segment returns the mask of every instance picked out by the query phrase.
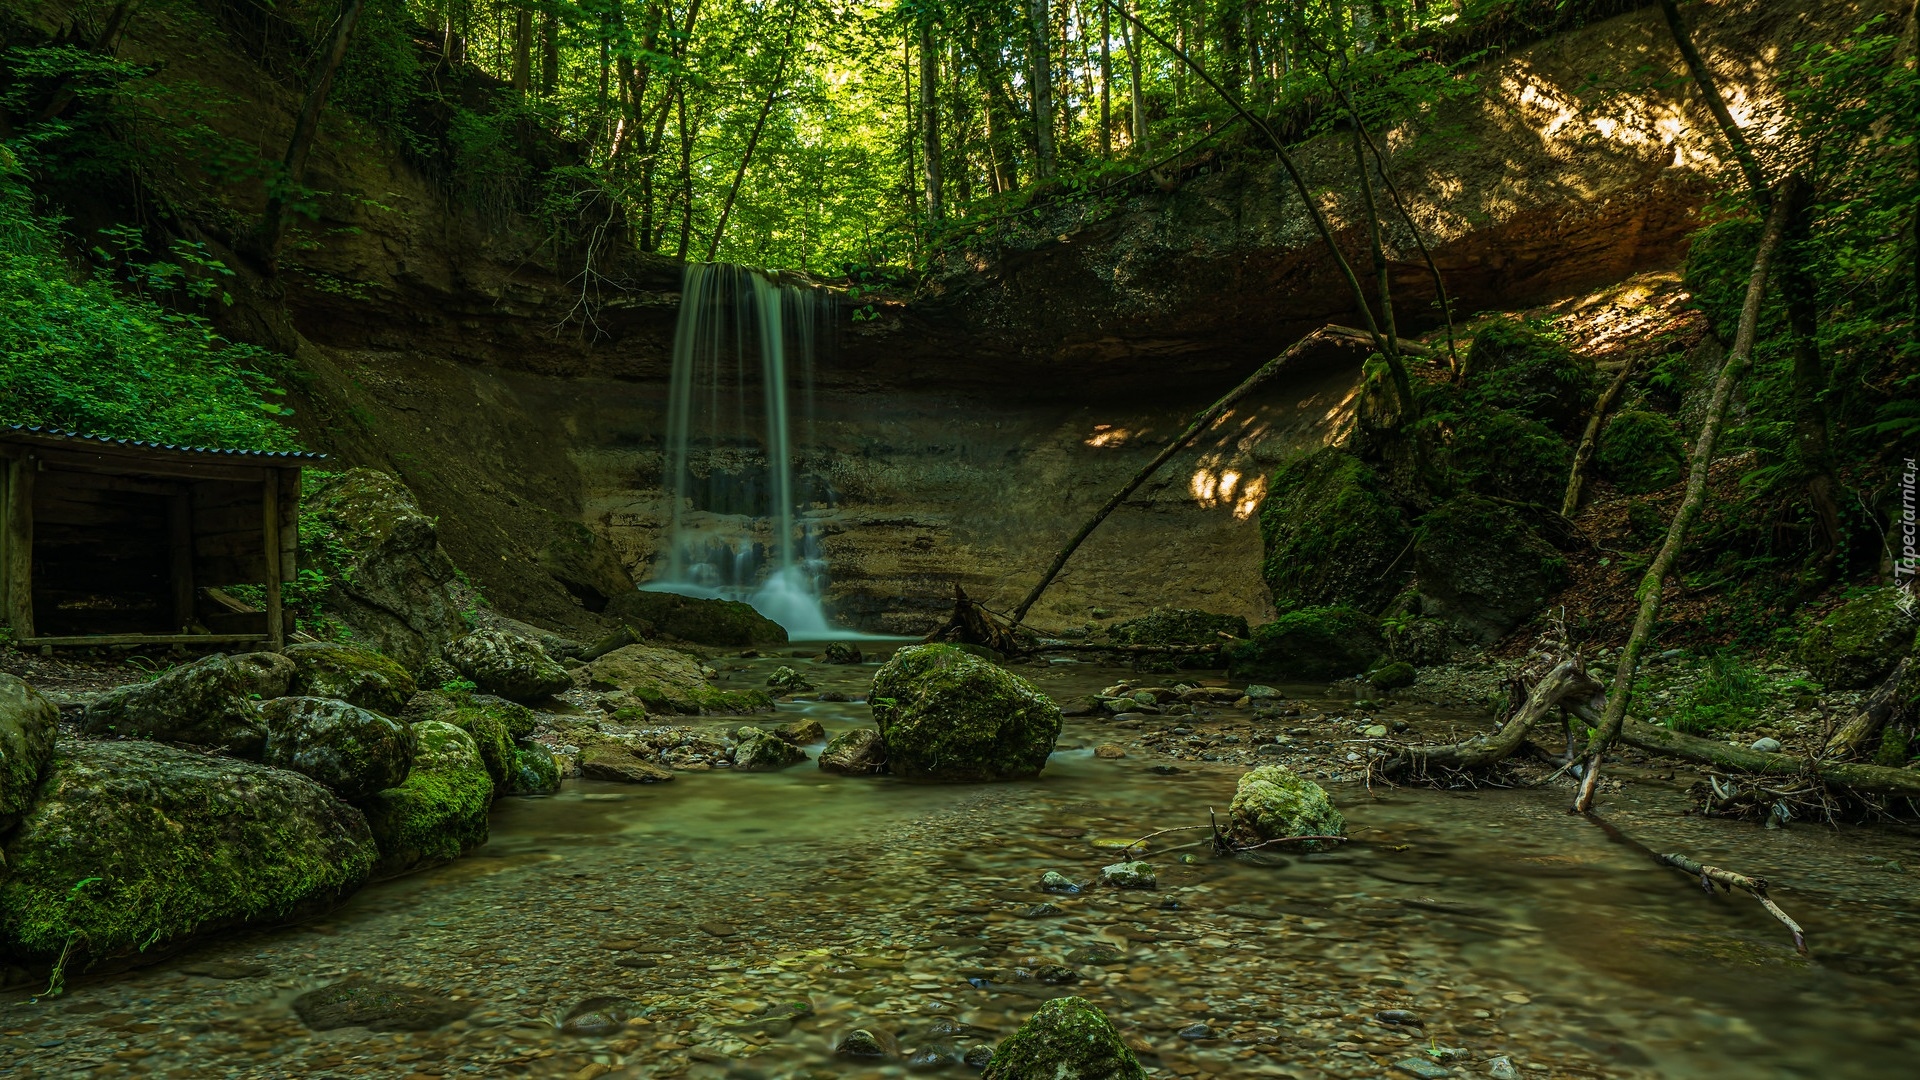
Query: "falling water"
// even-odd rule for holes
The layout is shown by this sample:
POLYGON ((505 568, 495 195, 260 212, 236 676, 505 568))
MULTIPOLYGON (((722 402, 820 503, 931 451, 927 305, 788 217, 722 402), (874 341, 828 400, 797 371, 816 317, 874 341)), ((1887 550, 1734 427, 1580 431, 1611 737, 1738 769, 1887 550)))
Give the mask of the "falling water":
POLYGON ((793 471, 793 416, 789 396, 790 358, 797 360, 806 418, 810 424, 812 371, 824 293, 791 285, 781 285, 754 271, 725 264, 690 264, 686 269, 674 346, 669 405, 667 478, 672 499, 671 534, 663 572, 643 589, 745 601, 801 639, 833 633, 819 599, 825 571, 815 534, 798 517, 793 471), (752 356, 757 356, 763 412, 764 469, 754 470, 747 395, 752 356))

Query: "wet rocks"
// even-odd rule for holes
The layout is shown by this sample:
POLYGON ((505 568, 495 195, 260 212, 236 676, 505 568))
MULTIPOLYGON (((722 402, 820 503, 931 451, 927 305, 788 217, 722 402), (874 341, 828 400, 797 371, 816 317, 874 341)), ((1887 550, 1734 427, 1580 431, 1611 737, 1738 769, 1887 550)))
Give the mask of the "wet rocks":
POLYGON ((818 764, 822 771, 847 775, 876 775, 887 771, 887 756, 885 743, 878 730, 862 728, 843 732, 830 740, 819 755, 818 764))
POLYGON ((1259 516, 1264 552, 1261 574, 1281 611, 1304 607, 1345 606, 1378 611, 1392 596, 1396 585, 1386 572, 1404 549, 1411 534, 1404 516, 1375 470, 1346 451, 1328 448, 1293 459, 1271 476, 1259 516))
POLYGON ((391 716, 399 716, 417 690, 413 678, 398 662, 372 651, 354 646, 324 643, 302 643, 288 646, 282 654, 293 663, 293 671, 287 690, 290 694, 309 697, 338 699, 356 707, 391 716))
POLYGON ((791 722, 768 730, 774 736, 797 746, 807 745, 825 740, 825 729, 819 721, 809 718, 791 722))
POLYGON ((734 767, 739 770, 764 772, 780 770, 807 760, 806 752, 792 743, 757 728, 748 727, 743 729, 734 752, 734 767))
POLYGON ((774 701, 763 691, 723 691, 711 685, 698 660, 685 652, 640 645, 619 648, 593 661, 583 669, 590 688, 600 691, 623 691, 653 713, 736 715, 771 709, 774 701))
POLYGON ((1040 774, 1061 730, 1060 709, 1032 684, 986 660, 949 645, 931 644, 902 648, 876 673, 869 701, 887 750, 889 772, 905 778, 938 781, 985 781, 1029 778, 1040 774))
POLYGON ((508 778, 505 794, 520 796, 542 796, 557 793, 560 788, 561 780, 558 763, 552 751, 544 745, 536 742, 528 742, 515 748, 512 768, 508 778))
POLYGON ((1127 757, 1125 749, 1117 744, 1113 743, 1105 743, 1095 747, 1094 756, 1101 759, 1115 759, 1127 757))
POLYGON ((302 775, 253 763, 140 741, 60 741, 36 801, 4 846, 9 875, 0 886, 0 952, 49 960, 71 946, 75 963, 135 953, 214 929, 283 920, 295 912, 324 910, 367 880, 378 853, 363 816, 325 788, 302 775))
POLYGON ((417 743, 412 726, 340 700, 323 697, 283 697, 269 702, 260 710, 267 732, 261 759, 268 765, 297 772, 321 783, 346 800, 358 800, 403 783, 412 765, 417 743))
POLYGON ((1047 871, 1042 876, 1039 885, 1040 891, 1059 894, 1077 894, 1082 890, 1080 885, 1064 875, 1056 871, 1047 871))
POLYGON ((981 1080, 1145 1080, 1146 1074, 1104 1013, 1083 998, 1065 997, 1047 1001, 1017 1032, 1000 1043, 981 1080))
MULTIPOLYGON (((58 709, 25 681, 9 674, 0 674, 0 833, 4 833, 31 805, 41 777, 52 757, 57 733, 58 709)), ((4 874, 4 863, 0 863, 0 874, 4 874)))
POLYGON ((403 783, 376 793, 361 804, 381 855, 374 874, 386 878, 422 867, 448 862, 487 841, 489 811, 495 787, 471 735, 450 723, 429 720, 413 724, 417 746, 413 767, 403 783))
POLYGON ((1898 607, 1900 588, 1886 586, 1841 605, 1812 627, 1799 642, 1799 656, 1811 674, 1830 689, 1865 689, 1878 684, 1891 671, 1900 657, 1915 648, 1917 623, 1898 607))
POLYGON ((665 637, 696 644, 718 646, 738 646, 787 643, 788 637, 786 630, 744 602, 682 596, 677 594, 642 590, 628 590, 611 598, 604 613, 634 627, 650 637, 665 637))
POLYGON ((839 1057, 861 1060, 880 1060, 896 1056, 897 1045, 892 1038, 885 1033, 863 1028, 858 1028, 847 1032, 839 1039, 834 1048, 834 1054, 839 1057))
POLYGON ((1505 635, 1543 606, 1548 596, 1566 580, 1566 562, 1507 505, 1473 495, 1459 495, 1423 516, 1413 558, 1421 615, 1443 619, 1455 633, 1468 640, 1489 643, 1505 635))
MULTIPOLYGON (((1240 777, 1230 811, 1233 832, 1244 843, 1253 844, 1294 836, 1344 836, 1344 818, 1332 805, 1325 791, 1316 784, 1295 774, 1283 765, 1262 765, 1240 777)), ((1309 851, 1325 846, 1321 841, 1306 841, 1300 846, 1309 851)))
POLYGON ((1111 887, 1129 889, 1157 889, 1157 876, 1152 864, 1142 861, 1129 861, 1105 866, 1102 871, 1101 884, 1111 887))
POLYGON ((113 689, 87 706, 81 724, 86 733, 221 747, 241 757, 258 757, 267 737, 256 700, 283 696, 293 673, 293 663, 272 652, 228 656, 217 653, 168 671, 150 681, 113 689))
POLYGON ((673 773, 669 770, 639 757, 629 748, 612 742, 586 747, 580 758, 581 775, 587 779, 631 783, 650 783, 673 780, 673 773))
POLYGON ((638 1014, 638 1009, 631 999, 614 996, 596 996, 582 1001, 571 1007, 563 1016, 559 1028, 569 1034, 590 1036, 613 1034, 622 1030, 629 1019, 638 1014))
POLYGON ((430 1031, 464 1017, 474 1008, 472 1004, 410 988, 354 977, 339 983, 306 992, 293 1001, 293 1010, 309 1028, 319 1031, 348 1027, 363 1027, 372 1031, 430 1031))
POLYGON ((443 660, 482 691, 517 701, 536 701, 571 688, 574 684, 573 676, 563 667, 556 663, 538 643, 494 629, 486 629, 469 634, 446 645, 441 652, 443 660))
POLYGON ((1780 753, 1783 748, 1781 741, 1771 737, 1763 737, 1755 740, 1748 749, 1756 752, 1767 753, 1780 753))
POLYGON ((766 681, 767 686, 781 694, 788 695, 813 691, 814 687, 801 673, 789 666, 782 665, 769 675, 766 681))
POLYGON ((1367 673, 1366 680, 1375 688, 1384 691, 1390 691, 1404 688, 1413 685, 1417 680, 1417 673, 1412 663, 1395 660, 1377 666, 1367 673))
MULTIPOLYGON (((505 793, 514 766, 516 746, 510 725, 514 719, 511 713, 490 706, 485 702, 501 700, 496 698, 471 699, 443 718, 445 722, 466 732, 472 738, 497 793, 505 793)), ((512 706, 526 712, 523 707, 512 706)))
POLYGON ((836 641, 827 644, 822 658, 825 663, 840 665, 857 664, 864 662, 864 655, 858 647, 846 642, 836 641))
POLYGON ((1385 649, 1376 618, 1354 609, 1331 608, 1299 608, 1255 629, 1248 639, 1231 644, 1221 652, 1235 678, 1253 677, 1321 681, 1351 676, 1369 668, 1385 649))
POLYGON ((1453 1076, 1452 1070, 1445 1066, 1423 1058, 1409 1057, 1392 1063, 1393 1070, 1424 1080, 1440 1080, 1453 1076))

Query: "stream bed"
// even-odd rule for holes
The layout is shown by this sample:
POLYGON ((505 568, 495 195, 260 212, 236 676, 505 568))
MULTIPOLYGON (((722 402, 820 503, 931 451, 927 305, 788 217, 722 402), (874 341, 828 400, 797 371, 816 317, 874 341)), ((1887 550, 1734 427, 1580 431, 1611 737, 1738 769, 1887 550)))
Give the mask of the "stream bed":
MULTIPOLYGON (((1194 844, 1205 832, 1170 833, 1147 844, 1159 888, 1121 891, 1091 885, 1132 839, 1225 814, 1240 768, 1129 749, 1123 758, 1096 758, 1092 747, 1128 737, 1093 719, 1071 719, 1043 779, 1002 785, 928 786, 826 775, 807 764, 774 774, 680 773, 672 783, 635 786, 570 780, 554 798, 500 800, 488 844, 455 864, 367 888, 323 920, 213 939, 131 973, 77 978, 62 998, 0 1002, 0 1076, 144 1074, 177 1077, 491 1076, 756 1078, 974 1075, 966 1051, 1008 1035, 1049 996, 1082 995, 1106 1010, 1154 1076, 1885 1077, 1908 1075, 1920 1049, 1920 935, 1914 833, 1896 828, 1801 824, 1779 831, 1682 815, 1687 801, 1673 785, 1633 783, 1602 801, 1607 819, 1638 843, 1773 879, 1776 899, 1808 929, 1810 958, 1747 896, 1709 896, 1637 847, 1567 813, 1568 789, 1442 791, 1328 783, 1355 842, 1328 854, 1219 859, 1194 844), (464 1017, 430 1031, 311 1030, 292 1009, 299 994, 356 976, 457 1000, 464 1017), (855 1028, 872 1032, 893 1058, 850 1060, 832 1051, 855 1028), (1039 891, 1048 869, 1089 886, 1073 896, 1039 891)), ((753 686, 778 662, 797 665, 823 690, 863 693, 874 669, 771 659, 724 663, 723 684, 753 686)), ((1073 664, 1018 669, 1062 701, 1125 675, 1121 669, 1073 664)), ((782 702, 779 721, 811 716, 833 732, 871 723, 864 703, 782 702)), ((1408 705, 1397 714, 1433 722, 1436 709, 1408 705)))

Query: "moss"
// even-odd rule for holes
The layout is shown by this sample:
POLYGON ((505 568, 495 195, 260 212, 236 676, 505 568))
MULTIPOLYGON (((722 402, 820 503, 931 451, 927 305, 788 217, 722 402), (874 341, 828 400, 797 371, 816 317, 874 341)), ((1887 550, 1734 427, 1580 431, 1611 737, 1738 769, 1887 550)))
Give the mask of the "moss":
POLYGON ((946 644, 929 644, 900 649, 875 675, 868 701, 886 746, 890 772, 901 777, 942 781, 981 781, 1029 778, 1040 774, 1061 730, 1060 710, 1049 698, 1025 680, 989 662, 946 644))
POLYGON ((664 637, 697 644, 721 646, 739 646, 786 643, 789 639, 786 630, 745 603, 715 599, 691 598, 676 594, 641 590, 632 590, 613 597, 604 613, 632 626, 648 637, 664 637))
MULTIPOLYGON (((58 710, 52 703, 27 683, 12 675, 0 673, 0 835, 4 833, 31 805, 43 774, 53 755, 57 731, 58 710)), ((0 877, 4 877, 4 861, 0 859, 0 877)))
POLYGON ((416 752, 415 732, 409 724, 338 700, 314 697, 285 697, 268 702, 261 712, 268 732, 262 759, 266 764, 298 772, 328 787, 345 799, 358 799, 403 781, 410 770, 416 752))
POLYGON ((441 657, 458 672, 484 692, 519 701, 535 701, 573 688, 574 680, 569 671, 554 661, 538 643, 493 628, 476 631, 446 645, 441 657))
POLYGON ((1102 1010, 1080 997, 1061 997, 1046 1002, 1013 1035, 1002 1041, 982 1074, 982 1080, 1145 1080, 1146 1073, 1102 1010))
MULTIPOLYGON (((1323 789, 1280 765, 1267 765, 1255 769, 1240 778, 1230 810, 1233 831, 1243 843, 1259 843, 1292 836, 1345 836, 1345 821, 1323 789)), ((1327 845, 1308 840, 1300 845, 1305 850, 1314 850, 1327 845)))
POLYGON ((1508 506, 1473 495, 1462 495, 1438 506, 1420 520, 1413 561, 1423 614, 1445 620, 1459 635, 1483 642, 1496 641, 1544 606, 1549 596, 1567 581, 1566 562, 1508 506))
POLYGON ((1246 640, 1232 644, 1222 651, 1232 674, 1238 678, 1268 678, 1315 681, 1349 677, 1367 670, 1385 649, 1376 618, 1346 607, 1317 607, 1291 611, 1253 630, 1246 640))
POLYGON ((1382 690, 1394 690, 1412 686, 1417 680, 1417 672, 1413 665, 1404 661, 1395 660, 1379 665, 1367 673, 1367 680, 1376 687, 1382 690))
POLYGON ((1885 731, 1873 759, 1875 764, 1890 768, 1901 768, 1905 766, 1912 755, 1910 738, 1906 732, 1898 728, 1892 728, 1885 731))
POLYGON ((1478 411, 1460 422, 1453 437, 1450 459, 1462 483, 1482 493, 1523 502, 1558 506, 1563 496, 1573 457, 1573 447, 1544 423, 1510 410, 1478 411))
POLYGON ((1395 588, 1385 572, 1404 550, 1410 534, 1400 509, 1389 499, 1377 473, 1356 458, 1340 450, 1326 449, 1291 460, 1272 475, 1260 513, 1264 554, 1261 572, 1279 611, 1334 605, 1376 610, 1391 598, 1395 588))
POLYGON ((452 860, 488 839, 488 813, 495 787, 472 737, 459 728, 439 720, 414 723, 419 748, 412 771, 401 785, 374 794, 362 806, 381 855, 375 874, 381 878, 452 860))
POLYGON ((805 751, 793 744, 759 728, 745 727, 736 735, 738 742, 734 755, 734 768, 743 771, 777 771, 808 760, 805 751))
POLYGON ((338 699, 360 708, 397 717, 417 690, 413 678, 398 662, 370 650, 349 645, 304 643, 288 647, 283 653, 296 665, 289 692, 296 695, 338 699))
POLYGON ((1513 320, 1495 320, 1475 334, 1468 353, 1463 411, 1470 415, 1490 409, 1509 410, 1541 422, 1563 436, 1576 437, 1597 395, 1593 362, 1575 354, 1556 338, 1513 320))
POLYGON ((362 815, 304 776, 260 765, 138 741, 61 742, 36 804, 6 844, 12 874, 0 887, 0 943, 19 957, 55 958, 73 938, 78 958, 94 959, 133 953, 209 930, 276 919, 338 901, 367 879, 377 853, 362 815))
POLYGON ((633 644, 613 651, 591 662, 584 668, 590 688, 599 691, 624 690, 653 714, 737 715, 773 709, 773 699, 761 690, 725 691, 709 684, 696 657, 674 650, 633 644))
POLYGON ((1671 486, 1683 477, 1686 467, 1686 452, 1680 436, 1671 418, 1651 411, 1629 410, 1616 414, 1607 422, 1595 449, 1595 463, 1599 471, 1621 491, 1628 494, 1645 494, 1671 486))
POLYGON ((469 706, 458 709, 444 721, 462 730, 472 737, 484 766, 498 793, 504 793, 509 786, 515 765, 515 747, 513 737, 503 717, 496 711, 483 706, 469 706))
POLYGON ((1916 647, 1916 621, 1899 608, 1899 588, 1886 586, 1849 601, 1827 615, 1803 636, 1798 650, 1802 661, 1814 677, 1833 689, 1865 689, 1885 678, 1901 657, 1916 647))
POLYGON ((558 763, 551 750, 539 743, 528 743, 514 748, 514 763, 506 790, 507 794, 523 796, 551 795, 559 791, 561 780, 558 763))

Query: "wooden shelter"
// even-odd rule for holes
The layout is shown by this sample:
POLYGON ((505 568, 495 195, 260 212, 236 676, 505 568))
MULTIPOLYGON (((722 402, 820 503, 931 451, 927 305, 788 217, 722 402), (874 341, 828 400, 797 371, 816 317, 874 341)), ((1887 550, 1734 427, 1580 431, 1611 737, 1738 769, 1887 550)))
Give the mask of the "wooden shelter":
POLYGON ((169 644, 283 646, 288 631, 280 586, 294 578, 301 468, 326 460, 317 454, 179 447, 16 425, 0 429, 0 612, 19 646, 75 646, 169 644), (264 612, 235 602, 219 591, 228 585, 264 585, 264 612))

